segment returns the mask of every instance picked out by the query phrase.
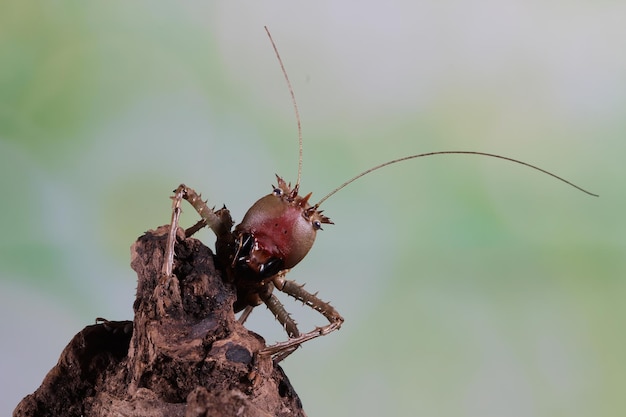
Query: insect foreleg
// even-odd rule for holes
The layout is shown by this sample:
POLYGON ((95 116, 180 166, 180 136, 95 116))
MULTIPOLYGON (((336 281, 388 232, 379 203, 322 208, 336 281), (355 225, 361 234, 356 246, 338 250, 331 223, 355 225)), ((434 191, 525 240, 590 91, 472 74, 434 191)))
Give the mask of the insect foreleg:
POLYGON ((198 230, 206 225, 210 227, 217 236, 216 248, 219 254, 220 250, 227 253, 229 248, 233 246, 233 239, 230 229, 232 228, 233 222, 229 212, 225 207, 216 211, 208 207, 198 194, 192 189, 181 183, 174 192, 172 210, 171 222, 166 245, 165 258, 162 270, 162 283, 169 282, 168 278, 172 276, 173 272, 174 249, 176 241, 176 235, 178 230, 181 211, 181 201, 185 198, 195 209, 203 219, 190 228, 185 231, 186 236, 190 236, 198 230))
POLYGON ((167 282, 172 275, 173 271, 174 248, 181 210, 181 203, 184 192, 182 185, 177 188, 173 197, 171 222, 166 245, 165 258, 162 271, 162 282, 167 282))
POLYGON ((225 207, 216 211, 208 207, 205 201, 202 200, 200 195, 190 188, 183 184, 181 184, 175 191, 175 195, 181 193, 182 197, 190 203, 202 218, 202 221, 193 226, 188 230, 190 234, 194 233, 205 225, 209 226, 219 239, 223 239, 226 235, 230 236, 233 222, 229 212, 225 207))
POLYGON ((203 219, 185 231, 187 238, 206 225, 214 232, 217 238, 216 245, 216 251, 218 256, 222 261, 224 265, 228 264, 231 260, 231 254, 235 245, 234 238, 231 229, 234 223, 231 218, 229 210, 225 206, 221 209, 217 210, 208 207, 205 201, 202 200, 200 195, 190 188, 181 183, 175 191, 175 197, 179 202, 181 197, 188 201, 203 219))
POLYGON ((327 326, 316 327, 313 331, 293 337, 291 335, 289 340, 268 347, 262 350, 259 354, 266 355, 272 355, 276 361, 282 360, 291 353, 301 344, 317 337, 326 335, 340 328, 344 320, 343 318, 334 307, 318 298, 316 294, 310 293, 294 281, 284 279, 283 274, 279 274, 272 279, 275 287, 281 291, 299 300, 324 315, 329 322, 327 326))

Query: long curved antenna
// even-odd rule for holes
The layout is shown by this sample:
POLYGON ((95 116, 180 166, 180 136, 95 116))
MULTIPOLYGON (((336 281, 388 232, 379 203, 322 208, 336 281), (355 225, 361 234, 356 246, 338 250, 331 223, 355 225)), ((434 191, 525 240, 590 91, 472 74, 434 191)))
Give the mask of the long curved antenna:
POLYGON ((314 207, 317 208, 330 197, 351 183, 369 173, 377 170, 386 166, 411 159, 430 156, 452 154, 475 155, 491 157, 516 163, 536 170, 548 175, 569 185, 591 196, 599 197, 599 195, 588 191, 563 178, 536 166, 516 159, 495 154, 473 151, 437 151, 412 155, 392 160, 375 166, 363 172, 348 180, 333 190, 321 199, 314 207))
POLYGON ((299 111, 296 100, 294 91, 277 48, 269 31, 266 25, 264 28, 269 38, 273 48, 276 56, 279 62, 280 66, 288 87, 295 113, 297 124, 299 147, 298 172, 297 177, 297 181, 294 188, 296 195, 300 184, 303 160, 303 141, 302 136, 301 121, 299 111))

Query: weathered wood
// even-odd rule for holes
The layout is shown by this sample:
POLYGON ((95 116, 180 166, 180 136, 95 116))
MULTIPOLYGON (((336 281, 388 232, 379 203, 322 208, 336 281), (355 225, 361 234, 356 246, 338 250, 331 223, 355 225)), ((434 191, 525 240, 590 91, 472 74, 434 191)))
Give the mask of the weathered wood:
POLYGON ((13 416, 184 416, 188 417, 255 416, 305 416, 300 400, 280 367, 267 358, 261 360, 255 353, 266 345, 261 337, 248 330, 235 320, 232 307, 235 297, 234 289, 224 282, 214 266, 212 252, 197 239, 184 239, 181 233, 176 246, 175 276, 164 280, 161 275, 168 226, 164 226, 139 238, 131 248, 132 258, 131 265, 138 275, 137 296, 134 305, 135 314, 134 321, 104 322, 86 327, 74 337, 62 353, 58 363, 48 374, 37 391, 23 399, 14 412, 13 416))

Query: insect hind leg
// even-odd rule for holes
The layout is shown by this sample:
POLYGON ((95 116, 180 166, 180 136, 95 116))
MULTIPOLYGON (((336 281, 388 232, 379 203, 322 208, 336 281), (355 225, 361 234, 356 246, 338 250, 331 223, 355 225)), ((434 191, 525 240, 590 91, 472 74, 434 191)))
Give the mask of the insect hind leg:
MULTIPOLYGON (((273 280, 275 287, 300 301, 324 315, 330 324, 321 327, 317 327, 312 331, 302 334, 296 333, 292 335, 288 332, 290 339, 265 348, 258 353, 261 355, 271 355, 274 359, 277 362, 285 358, 299 347, 302 343, 318 337, 326 335, 340 328, 344 320, 343 318, 334 307, 318 298, 316 294, 310 293, 294 281, 284 279, 284 274, 278 274, 273 280)), ((272 295, 276 300, 288 318, 295 324, 280 302, 272 295)), ((282 322, 281 318, 278 314, 274 313, 278 320, 282 322)), ((271 306, 266 302, 269 308, 273 311, 271 306)))

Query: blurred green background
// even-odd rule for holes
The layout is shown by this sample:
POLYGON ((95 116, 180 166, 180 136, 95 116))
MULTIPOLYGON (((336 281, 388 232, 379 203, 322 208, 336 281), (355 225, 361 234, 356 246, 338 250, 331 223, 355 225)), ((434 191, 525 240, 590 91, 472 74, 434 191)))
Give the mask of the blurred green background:
MULTIPOLYGON (((35 390, 72 336, 99 316, 114 320, 131 319, 136 278, 129 266, 129 246, 146 230, 169 222, 170 192, 182 181, 193 187, 216 205, 227 204, 237 221, 257 198, 269 192, 276 172, 295 181, 297 165, 297 135, 289 95, 263 26, 269 25, 294 86, 303 122, 304 162, 302 189, 318 198, 349 177, 380 162, 413 153, 455 149, 500 153, 542 166, 602 195, 595 199, 534 171, 488 158, 448 156, 406 162, 365 177, 323 204, 335 224, 324 229, 310 255, 289 275, 334 304, 347 320, 340 332, 307 344, 283 363, 310 416, 618 416, 626 412, 625 194, 626 108, 626 4, 619 2, 476 1, 472 2, 114 2, 3 2, 0 8, 0 329, 0 414, 8 415, 22 397, 35 390)), ((270 342, 285 339, 282 330, 263 306, 254 313, 250 325, 270 342)), ((322 317, 298 304, 286 302, 304 329, 324 322, 322 317)), ((183 222, 193 224, 197 215, 188 207, 183 222)), ((200 236, 211 246, 214 238, 205 232, 200 236)))

